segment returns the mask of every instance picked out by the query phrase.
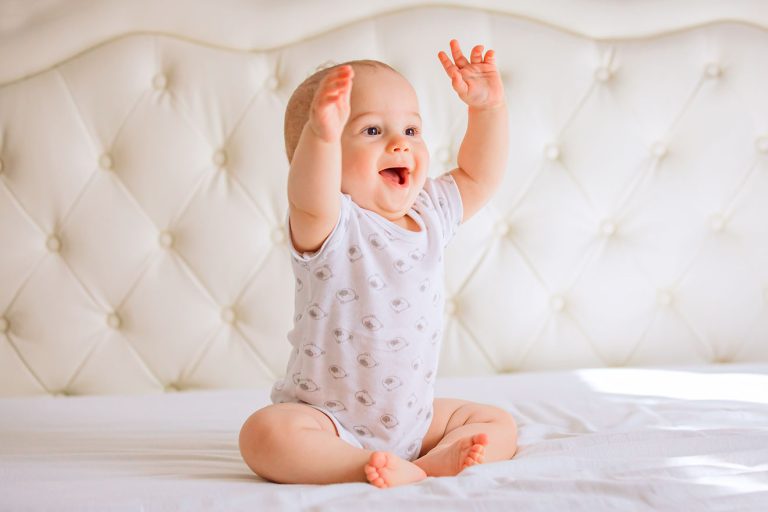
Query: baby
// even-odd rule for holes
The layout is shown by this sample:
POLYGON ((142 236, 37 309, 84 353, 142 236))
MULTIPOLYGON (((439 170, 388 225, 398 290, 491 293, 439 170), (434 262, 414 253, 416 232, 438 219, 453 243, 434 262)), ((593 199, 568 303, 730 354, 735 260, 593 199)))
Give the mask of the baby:
POLYGON ((516 425, 511 415, 499 408, 457 399, 434 398, 433 388, 437 370, 444 302, 443 251, 459 225, 483 207, 503 177, 508 153, 508 130, 505 98, 493 51, 475 45, 468 61, 455 40, 450 41, 452 60, 443 51, 437 54, 459 98, 468 105, 468 127, 458 155, 458 167, 436 179, 427 178, 429 155, 421 134, 421 120, 416 93, 407 80, 388 65, 375 61, 354 61, 321 70, 304 81, 293 94, 286 109, 285 138, 290 170, 288 178, 288 220, 296 292, 294 327, 287 336, 293 347, 285 377, 272 387, 272 404, 253 413, 242 427, 239 442, 243 459, 255 473, 273 482, 316 484, 361 481, 383 488, 419 481, 429 476, 451 476, 474 464, 511 459, 516 450, 516 425))

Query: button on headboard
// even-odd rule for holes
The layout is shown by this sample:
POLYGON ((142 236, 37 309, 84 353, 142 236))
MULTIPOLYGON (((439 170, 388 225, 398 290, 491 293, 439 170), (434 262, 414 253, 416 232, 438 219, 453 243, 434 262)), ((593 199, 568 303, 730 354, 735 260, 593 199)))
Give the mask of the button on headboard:
POLYGON ((20 13, 3 28, 0 87, 0 395, 134 393, 239 386, 267 386, 283 372, 290 347, 285 337, 293 318, 293 285, 285 231, 287 166, 282 139, 283 110, 294 87, 321 64, 370 57, 390 63, 410 80, 419 94, 433 176, 453 168, 466 124, 466 110, 454 94, 435 55, 455 36, 467 49, 478 43, 494 49, 507 91, 511 128, 509 172, 492 203, 462 228, 447 253, 447 311, 440 370, 442 376, 593 366, 680 364, 768 360, 768 67, 768 15, 762 2, 733 2, 731 10, 688 7, 689 17, 653 18, 650 8, 605 12, 601 22, 577 10, 597 15, 593 2, 578 1, 556 11, 532 1, 482 3, 483 7, 393 3, 393 10, 358 5, 346 11, 321 13, 312 3, 225 3, 228 13, 167 1, 153 14, 136 2, 111 18, 107 4, 85 1, 71 18, 20 13), (289 5, 317 17, 312 26, 278 25, 290 16, 289 5), (183 10, 176 21, 169 9, 183 10), (201 23, 218 14, 217 23, 201 23))

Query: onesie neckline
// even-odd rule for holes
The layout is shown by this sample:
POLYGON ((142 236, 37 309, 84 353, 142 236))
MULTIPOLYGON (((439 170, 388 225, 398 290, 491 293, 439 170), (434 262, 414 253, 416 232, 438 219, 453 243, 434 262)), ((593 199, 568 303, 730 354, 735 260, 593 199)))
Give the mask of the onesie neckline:
POLYGON ((392 235, 394 231, 399 239, 410 241, 415 241, 420 238, 426 230, 426 226, 418 213, 412 208, 405 214, 409 216, 418 224, 420 231, 412 231, 402 227, 394 223, 375 212, 358 206, 367 216, 378 224, 386 231, 388 235, 392 235))

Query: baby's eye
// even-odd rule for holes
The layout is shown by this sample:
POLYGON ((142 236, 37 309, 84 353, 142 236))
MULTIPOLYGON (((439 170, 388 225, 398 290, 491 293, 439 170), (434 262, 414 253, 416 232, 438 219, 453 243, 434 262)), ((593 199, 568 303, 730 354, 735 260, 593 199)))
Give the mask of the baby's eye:
POLYGON ((381 134, 381 130, 377 127, 376 126, 366 127, 365 132, 368 136, 369 135, 373 136, 381 134))
POLYGON ((417 128, 412 127, 405 129, 405 134, 408 136, 415 136, 419 133, 418 132, 417 128))

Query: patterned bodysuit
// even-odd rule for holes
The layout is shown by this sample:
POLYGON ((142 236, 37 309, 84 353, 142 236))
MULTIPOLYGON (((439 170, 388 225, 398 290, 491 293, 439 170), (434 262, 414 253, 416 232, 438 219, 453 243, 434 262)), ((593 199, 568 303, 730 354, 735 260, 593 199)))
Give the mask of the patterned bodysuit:
POLYGON ((295 276, 295 319, 288 338, 294 349, 290 356, 285 377, 273 386, 271 397, 273 403, 304 402, 318 406, 331 413, 366 449, 390 451, 407 460, 413 460, 418 456, 423 438, 431 422, 434 384, 441 341, 444 302, 443 279, 443 252, 462 220, 462 205, 458 189, 451 175, 446 174, 436 179, 428 179, 408 214, 419 224, 420 232, 406 230, 375 213, 357 206, 348 195, 342 194, 340 217, 332 233, 317 252, 301 254, 291 246, 293 271, 295 276))

